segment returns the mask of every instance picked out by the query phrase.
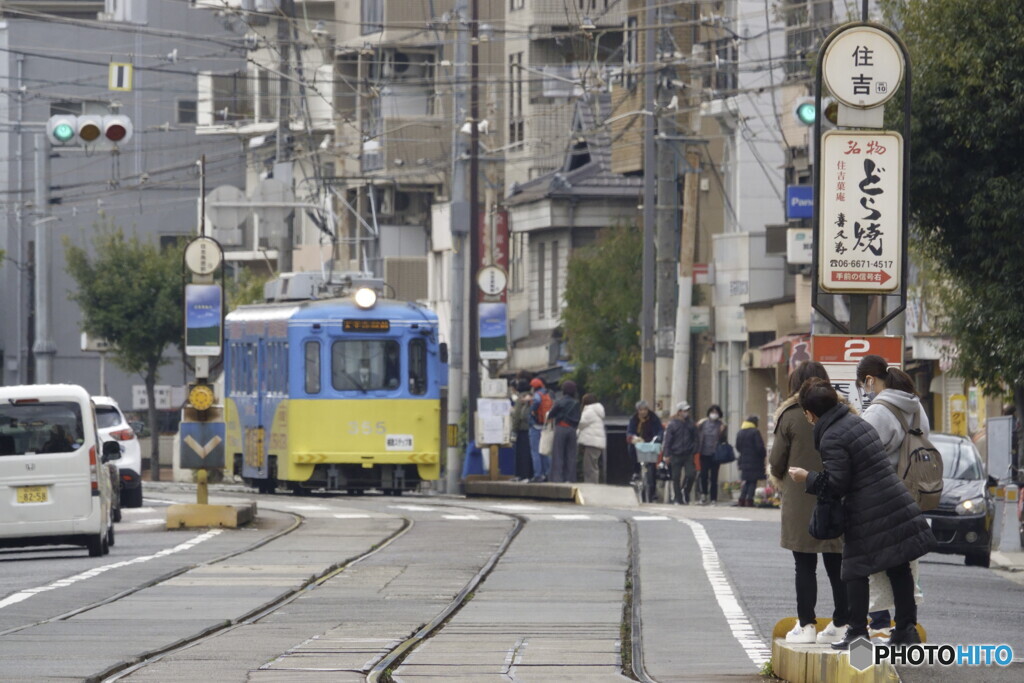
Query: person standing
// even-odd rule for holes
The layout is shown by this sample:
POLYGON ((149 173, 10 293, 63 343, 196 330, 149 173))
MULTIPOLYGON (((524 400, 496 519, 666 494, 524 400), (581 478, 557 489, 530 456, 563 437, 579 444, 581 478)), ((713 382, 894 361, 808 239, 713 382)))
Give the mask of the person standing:
POLYGON ((532 392, 529 421, 530 425, 529 440, 531 449, 533 476, 533 481, 546 481, 550 466, 550 461, 549 457, 540 453, 540 440, 541 432, 549 410, 552 404, 552 400, 542 379, 536 377, 529 381, 532 392))
POLYGON ((831 644, 834 650, 847 650, 855 639, 868 636, 869 575, 884 571, 888 577, 894 598, 896 624, 889 641, 892 647, 921 642, 917 629, 917 608, 914 597, 915 588, 910 563, 932 550, 937 544, 928 524, 911 495, 892 467, 874 428, 839 401, 835 389, 827 381, 815 378, 803 383, 799 393, 799 403, 807 420, 814 425, 814 442, 821 455, 823 468, 819 473, 792 466, 787 472, 795 482, 805 484, 806 493, 837 497, 842 505, 844 536, 842 578, 846 583, 849 608, 849 626, 843 640, 831 644))
POLYGON ((688 504, 695 475, 694 456, 697 445, 697 429, 690 417, 690 404, 684 400, 676 405, 676 410, 664 433, 663 457, 668 458, 675 504, 681 505, 688 504))
POLYGON ((713 504, 717 502, 719 465, 715 463, 714 454, 719 444, 727 441, 727 426, 722 420, 722 411, 719 405, 713 404, 707 410, 706 417, 696 424, 698 435, 699 467, 700 471, 698 483, 698 487, 703 503, 709 502, 713 504))
MULTIPOLYGON (((649 443, 662 436, 664 428, 660 420, 651 410, 646 401, 640 400, 635 404, 636 411, 629 421, 626 437, 629 453, 634 464, 634 480, 641 480, 644 470, 637 457, 635 443, 649 443)), ((642 485, 646 490, 646 500, 654 500, 655 484, 653 473, 651 473, 648 481, 642 481, 642 485)))
POLYGON ((766 451, 763 439, 758 428, 759 419, 758 415, 751 415, 742 423, 741 428, 737 434, 735 443, 738 456, 737 460, 742 482, 739 500, 736 505, 742 507, 754 507, 754 496, 758 480, 765 476, 765 467, 766 451))
MULTIPOLYGON (((894 468, 897 464, 902 443, 907 434, 894 411, 900 412, 907 425, 912 425, 917 417, 925 438, 930 434, 930 424, 925 410, 915 390, 913 379, 900 369, 889 367, 885 359, 875 354, 863 356, 858 363, 856 374, 857 387, 865 393, 870 404, 863 412, 863 419, 874 427, 879 436, 885 452, 894 468)), ((869 613, 871 636, 888 636, 891 632, 891 616, 888 608, 869 613)), ((911 568, 916 572, 916 565, 911 568)))
POLYGON ((603 406, 592 393, 588 393, 583 396, 582 403, 582 411, 577 432, 577 438, 583 452, 583 483, 600 483, 605 480, 604 456, 606 448, 605 411, 603 406))
POLYGON ((515 388, 517 393, 513 399, 513 407, 511 417, 511 428, 515 437, 515 474, 518 479, 527 481, 533 476, 532 455, 532 448, 530 440, 530 420, 531 396, 529 392, 530 387, 528 380, 519 379, 515 388))
POLYGON ((554 422, 555 427, 551 458, 550 482, 575 482, 577 478, 577 429, 581 416, 581 406, 576 397, 577 390, 575 382, 567 380, 561 384, 562 396, 556 400, 547 416, 548 419, 554 422))
POLYGON ((804 361, 789 375, 789 396, 775 411, 774 438, 768 464, 768 473, 774 487, 781 494, 781 547, 791 551, 794 559, 796 599, 798 622, 786 636, 786 641, 792 643, 832 642, 844 638, 849 621, 846 588, 841 577, 843 539, 818 540, 810 535, 808 527, 817 499, 806 494, 803 488, 786 475, 790 466, 818 472, 822 469, 821 458, 814 444, 813 429, 799 407, 799 389, 807 379, 815 378, 830 381, 826 369, 818 362, 804 361), (834 606, 831 623, 819 634, 815 626, 818 583, 816 573, 820 553, 831 588, 834 606))

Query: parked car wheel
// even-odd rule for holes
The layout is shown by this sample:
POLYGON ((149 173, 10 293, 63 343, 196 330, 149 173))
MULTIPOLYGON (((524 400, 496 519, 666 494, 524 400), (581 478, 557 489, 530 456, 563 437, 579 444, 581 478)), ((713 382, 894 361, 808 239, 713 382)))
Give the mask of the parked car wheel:
POLYGON ((968 566, 990 567, 990 553, 986 552, 987 553, 970 553, 965 555, 965 565, 968 566))
POLYGON ((107 533, 101 533, 87 538, 86 545, 90 557, 99 557, 109 552, 109 548, 107 538, 107 533))
POLYGON ((122 489, 121 496, 121 507, 126 508, 138 508, 143 506, 143 495, 141 483, 138 487, 130 489, 122 489))
POLYGON ((108 548, 115 546, 115 535, 114 526, 110 525, 107 535, 107 542, 108 548))

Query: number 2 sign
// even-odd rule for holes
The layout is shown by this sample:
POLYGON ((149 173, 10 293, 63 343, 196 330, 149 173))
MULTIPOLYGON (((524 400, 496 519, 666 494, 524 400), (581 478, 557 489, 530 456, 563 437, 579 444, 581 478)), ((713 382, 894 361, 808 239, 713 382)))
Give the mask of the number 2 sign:
POLYGON ((837 335, 813 335, 811 339, 811 358, 824 366, 834 387, 841 393, 859 410, 863 408, 855 386, 857 365, 864 356, 873 355, 881 356, 889 366, 901 368, 904 361, 904 341, 902 336, 859 336, 837 335))

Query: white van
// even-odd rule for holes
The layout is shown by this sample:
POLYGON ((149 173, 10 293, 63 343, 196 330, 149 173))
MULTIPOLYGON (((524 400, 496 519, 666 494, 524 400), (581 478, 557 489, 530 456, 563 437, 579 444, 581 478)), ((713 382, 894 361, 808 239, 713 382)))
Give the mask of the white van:
POLYGON ((94 405, 85 389, 76 385, 25 385, 0 388, 0 547, 71 544, 85 546, 92 557, 106 554, 114 541, 111 482, 103 463, 120 457, 120 447, 115 441, 104 445, 99 438, 94 405))

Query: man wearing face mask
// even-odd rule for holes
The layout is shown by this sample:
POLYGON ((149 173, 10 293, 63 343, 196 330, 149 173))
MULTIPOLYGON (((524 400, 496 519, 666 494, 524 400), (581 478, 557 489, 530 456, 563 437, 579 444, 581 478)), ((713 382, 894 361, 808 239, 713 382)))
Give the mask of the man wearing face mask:
POLYGON ((698 434, 699 469, 698 490, 704 504, 717 502, 718 476, 719 465, 714 462, 714 454, 719 444, 727 440, 727 426, 722 420, 722 411, 719 405, 711 405, 707 411, 707 417, 703 419, 696 425, 698 434))
MULTIPOLYGON (((888 366, 886 360, 880 356, 872 354, 863 357, 858 363, 856 375, 857 385, 870 401, 862 416, 877 432, 886 454, 893 467, 897 465, 900 449, 906 433, 894 411, 900 411, 907 425, 913 425, 916 416, 919 416, 921 430, 927 438, 930 430, 928 417, 915 391, 913 380, 902 370, 888 366)), ((890 613, 887 609, 870 612, 870 628, 872 637, 889 635, 891 622, 890 613)), ((915 575, 917 570, 915 561, 912 565, 915 575)))

